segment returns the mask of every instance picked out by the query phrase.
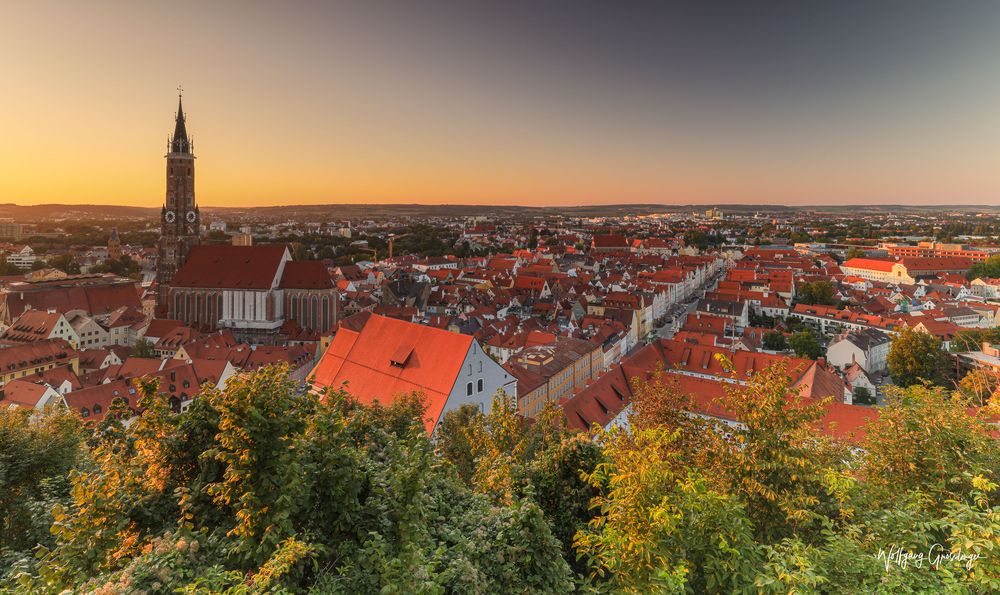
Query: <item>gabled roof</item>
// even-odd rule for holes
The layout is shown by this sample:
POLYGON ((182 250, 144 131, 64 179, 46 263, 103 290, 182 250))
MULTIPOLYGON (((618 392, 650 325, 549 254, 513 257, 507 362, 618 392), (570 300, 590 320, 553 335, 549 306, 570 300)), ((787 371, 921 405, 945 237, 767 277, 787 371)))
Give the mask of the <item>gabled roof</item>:
POLYGON ((0 372, 7 373, 12 371, 33 368, 52 363, 64 362, 73 357, 77 356, 76 350, 72 349, 66 341, 61 339, 51 339, 2 348, 0 348, 0 372))
POLYGON ((178 327, 183 326, 183 322, 175 319, 165 319, 155 318, 150 321, 145 333, 145 336, 158 339, 165 336, 178 327))
POLYGON ((629 244, 626 238, 620 235, 595 235, 592 239, 592 245, 596 248, 618 248, 625 249, 629 248, 629 244))
POLYGON ((972 259, 964 257, 903 257, 901 261, 908 271, 927 271, 950 270, 964 270, 969 269, 972 265, 972 259))
POLYGON ((4 385, 2 401, 0 399, 0 408, 4 405, 11 404, 26 408, 33 408, 37 406, 41 400, 49 390, 54 390, 50 385, 40 380, 31 380, 27 378, 23 378, 10 381, 4 385))
POLYGON ((27 310, 20 315, 0 337, 4 342, 30 342, 49 338, 57 325, 64 318, 61 313, 38 310, 27 310))
POLYGON ((328 349, 314 370, 314 385, 318 388, 338 388, 346 384, 346 390, 362 404, 391 403, 398 395, 417 391, 427 396, 426 426, 429 432, 436 426, 467 354, 474 340, 471 336, 454 333, 422 325, 372 314, 359 332, 341 326, 328 349), (410 350, 403 365, 392 362, 404 350, 410 350))
POLYGON ((14 317, 29 309, 44 311, 51 309, 63 313, 73 310, 82 310, 91 315, 97 315, 109 313, 122 306, 130 306, 141 308, 140 293, 134 281, 109 276, 81 276, 52 281, 14 283, 10 285, 3 296, 9 315, 14 317))
POLYGON ((891 272, 893 266, 896 262, 888 260, 873 259, 865 258, 852 258, 843 263, 840 268, 853 268, 878 271, 883 272, 891 272))
POLYGON ((191 248, 185 263, 177 272, 170 286, 176 287, 235 289, 269 289, 275 283, 282 261, 288 258, 287 248, 281 245, 234 246, 227 245, 199 245, 191 248))

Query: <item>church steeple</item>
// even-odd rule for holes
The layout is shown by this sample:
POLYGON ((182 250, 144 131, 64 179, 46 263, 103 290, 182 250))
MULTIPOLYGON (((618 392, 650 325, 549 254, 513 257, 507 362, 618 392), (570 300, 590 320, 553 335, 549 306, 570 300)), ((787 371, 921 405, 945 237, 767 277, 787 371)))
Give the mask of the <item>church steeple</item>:
POLYGON ((175 128, 174 133, 171 139, 170 150, 173 153, 180 153, 187 154, 191 153, 191 143, 186 131, 186 127, 185 122, 186 118, 183 110, 182 99, 182 91, 178 87, 178 107, 175 122, 175 128))
POLYGON ((168 152, 166 156, 166 195, 161 214, 161 231, 157 264, 158 304, 164 306, 168 305, 170 286, 175 274, 183 265, 191 248, 200 242, 200 214, 195 198, 195 159, 192 142, 186 131, 186 115, 183 109, 182 98, 179 93, 174 135, 168 140, 168 152))

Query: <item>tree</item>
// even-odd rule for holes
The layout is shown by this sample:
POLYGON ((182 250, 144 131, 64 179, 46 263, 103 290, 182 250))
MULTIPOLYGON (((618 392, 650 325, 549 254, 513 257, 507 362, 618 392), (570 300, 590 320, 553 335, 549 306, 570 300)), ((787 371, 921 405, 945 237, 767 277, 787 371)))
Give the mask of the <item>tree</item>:
POLYGON ((783 351, 788 349, 788 342, 784 334, 780 331, 776 330, 772 330, 764 334, 762 341, 762 345, 765 349, 773 351, 783 351))
POLYGON ((62 271, 68 274, 80 274, 81 270, 79 264, 76 263, 71 253, 63 253, 47 259, 47 265, 62 271))
POLYGON ((995 278, 1000 277, 1000 255, 994 255, 984 261, 973 263, 967 274, 967 278, 971 280, 979 278, 995 278))
POLYGON ((797 356, 812 359, 818 358, 822 353, 822 349, 812 332, 808 331, 801 331, 792 334, 788 341, 789 345, 794 351, 797 356))
POLYGON ((1000 328, 990 328, 988 329, 963 329, 957 332, 952 338, 950 345, 950 351, 955 352, 977 351, 981 349, 983 343, 996 343, 1000 342, 1000 328))
MULTIPOLYGON (((450 466, 440 465, 424 426, 424 404, 419 395, 402 395, 387 406, 360 406, 341 390, 315 395, 289 380, 286 367, 268 368, 230 378, 225 389, 205 391, 185 413, 174 414, 155 384, 142 384, 141 413, 130 424, 112 424, 93 445, 89 461, 82 461, 70 474, 72 489, 65 505, 54 507, 50 543, 35 555, 18 556, 7 576, 0 575, 0 592, 346 592, 565 592, 572 589, 569 567, 544 511, 532 498, 515 496, 506 504, 465 487, 450 466)), ((586 503, 587 493, 563 491, 562 473, 585 486, 581 477, 561 468, 557 456, 548 462, 561 471, 543 482, 545 469, 538 470, 541 484, 586 503)))
POLYGON ((863 258, 866 256, 866 252, 862 249, 853 245, 852 247, 848 249, 846 256, 847 261, 848 260, 856 258, 863 258))
POLYGON ((467 404, 446 413, 437 432, 437 450, 445 461, 450 462, 461 480, 465 483, 470 484, 476 469, 476 460, 473 450, 473 446, 476 417, 480 415, 477 405, 467 404))
POLYGON ((861 405, 874 405, 876 402, 874 395, 870 392, 868 388, 859 386, 854 389, 853 396, 853 403, 861 405))
POLYGON ((140 273, 141 269, 140 265, 126 254, 122 254, 118 259, 108 259, 92 268, 90 272, 101 273, 111 273, 123 277, 135 277, 140 273))
POLYGON ((760 549, 754 541, 751 523, 737 497, 713 489, 711 483, 694 471, 687 473, 677 463, 673 442, 680 434, 663 428, 639 429, 631 436, 617 431, 601 435, 607 460, 586 477, 600 492, 593 504, 600 512, 576 538, 577 550, 589 558, 591 567, 590 580, 599 583, 606 580, 606 591, 628 593, 671 592, 736 592, 753 582, 755 565, 760 561, 760 549))
POLYGON ((1000 374, 989 368, 977 368, 969 371, 957 384, 957 394, 973 407, 980 407, 995 406, 1000 405, 1000 399, 994 399, 994 395, 1000 394, 1000 374))
POLYGON ((291 252, 293 260, 307 260, 311 259, 312 254, 308 247, 301 242, 293 242, 291 246, 291 252))
POLYGON ((906 328, 897 334, 892 342, 887 359, 888 369, 893 381, 897 386, 906 387, 925 381, 935 384, 942 384, 947 380, 948 357, 941 349, 941 341, 932 335, 906 328))
POLYGON ((797 300, 801 303, 811 305, 835 305, 839 302, 836 297, 836 290, 830 282, 826 281, 817 281, 802 284, 797 290, 796 294, 797 300))
POLYGON ((8 262, 4 254, 0 260, 0 275, 6 276, 23 275, 24 271, 18 267, 8 262))
MULTIPOLYGON (((0 406, 0 528, 0 552, 18 552, 29 557, 31 548, 38 544, 51 545, 52 537, 48 530, 52 520, 51 509, 55 504, 69 500, 70 486, 66 476, 84 457, 84 434, 79 417, 65 409, 50 408, 42 412, 0 406)), ((4 565, 0 564, 0 579, 4 576, 4 565)))
POLYGON ((157 357, 152 343, 144 337, 139 337, 135 341, 131 355, 132 357, 143 358, 150 358, 157 357))
POLYGON ((913 386, 905 390, 890 390, 883 408, 867 429, 865 444, 866 454, 861 472, 870 488, 877 488, 887 504, 893 495, 909 491, 918 491, 934 499, 928 506, 943 506, 945 501, 954 494, 972 490, 972 477, 979 475, 995 481, 1000 473, 1000 456, 990 435, 990 428, 979 415, 970 415, 963 399, 954 397, 941 387, 913 386))

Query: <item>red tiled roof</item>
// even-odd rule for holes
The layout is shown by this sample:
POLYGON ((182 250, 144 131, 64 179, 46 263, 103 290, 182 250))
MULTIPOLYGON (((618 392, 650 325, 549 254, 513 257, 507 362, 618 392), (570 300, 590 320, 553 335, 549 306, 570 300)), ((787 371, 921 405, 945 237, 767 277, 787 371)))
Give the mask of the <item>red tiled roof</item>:
POLYGON ((33 381, 26 378, 9 381, 3 388, 3 397, 0 401, 0 407, 9 404, 13 404, 25 408, 32 408, 36 407, 41 399, 49 388, 49 385, 41 381, 33 381))
POLYGON ((145 335, 149 337, 157 338, 158 339, 168 334, 175 328, 183 325, 182 321, 174 319, 167 319, 154 318, 150 322, 146 330, 145 335))
POLYGON ((324 264, 320 261, 290 261, 285 263, 284 269, 280 283, 280 287, 287 289, 328 289, 333 288, 334 284, 324 264))
POLYGON ((359 402, 366 404, 391 402, 398 395, 416 391, 422 392, 427 397, 426 426, 429 432, 436 426, 473 340, 471 336, 454 333, 418 324, 372 315, 359 332, 342 327, 314 370, 314 385, 319 388, 338 388, 347 383, 346 390, 359 402), (403 348, 412 349, 404 365, 393 364, 392 359, 403 348))
POLYGON ((3 348, 0 348, 0 372, 7 373, 11 371, 33 368, 57 362, 64 362, 77 355, 76 351, 70 347, 66 341, 61 339, 51 339, 3 348))
POLYGON ((48 338, 52 333, 55 327, 63 317, 60 313, 37 310, 27 310, 20 315, 0 337, 3 341, 12 342, 30 342, 48 338))
POLYGON ((893 261, 876 259, 862 258, 852 258, 843 263, 840 268, 854 268, 879 271, 882 272, 891 272, 893 265, 897 263, 893 261))
POLYGON ((269 289, 277 276, 279 266, 287 251, 284 245, 236 246, 226 245, 199 245, 192 248, 185 263, 176 274, 171 285, 177 287, 238 289, 269 289))
POLYGON ((73 310, 82 310, 89 315, 98 315, 111 312, 122 306, 141 308, 140 293, 135 283, 127 280, 116 283, 107 283, 88 285, 82 284, 86 279, 77 283, 72 280, 65 280, 48 284, 26 284, 23 292, 12 286, 4 296, 10 316, 15 317, 30 308, 42 311, 53 309, 61 313, 73 310))
POLYGON ((592 239, 592 245, 596 248, 628 248, 629 244, 624 236, 616 235, 595 235, 592 239))
POLYGON ((119 397, 126 400, 130 409, 137 410, 140 396, 139 391, 129 380, 115 380, 115 381, 73 391, 65 395, 64 398, 68 406, 82 415, 86 420, 101 421, 107 413, 114 400, 119 397))
POLYGON ((930 271, 945 270, 965 270, 971 268, 973 262, 971 258, 961 257, 904 257, 900 260, 909 272, 910 270, 917 271, 926 270, 930 271))

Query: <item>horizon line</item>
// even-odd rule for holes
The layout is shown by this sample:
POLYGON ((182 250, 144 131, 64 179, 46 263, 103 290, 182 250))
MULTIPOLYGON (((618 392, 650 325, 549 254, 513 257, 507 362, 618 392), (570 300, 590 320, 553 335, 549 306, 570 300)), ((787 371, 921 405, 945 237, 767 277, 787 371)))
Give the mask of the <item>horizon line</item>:
MULTIPOLYGON (((842 203, 804 203, 800 204, 747 202, 675 203, 640 202, 628 203, 530 204, 431 202, 396 202, 388 203, 366 202, 318 202, 314 203, 277 203, 246 206, 198 205, 199 209, 245 209, 282 207, 287 208, 333 206, 411 207, 415 206, 430 207, 462 207, 548 209, 554 208, 651 207, 677 208, 686 207, 772 207, 795 208, 836 207, 896 207, 919 208, 944 207, 977 207, 1000 208, 1000 204, 988 203, 934 203, 868 202, 862 204, 846 202, 842 203)), ((15 202, 1 202, 0 207, 119 207, 143 209, 152 209, 163 208, 162 205, 142 205, 119 203, 75 203, 51 202, 23 204, 15 202)))

